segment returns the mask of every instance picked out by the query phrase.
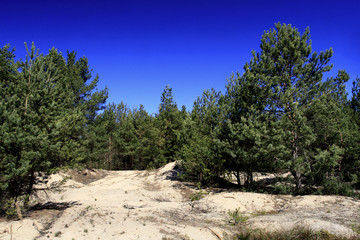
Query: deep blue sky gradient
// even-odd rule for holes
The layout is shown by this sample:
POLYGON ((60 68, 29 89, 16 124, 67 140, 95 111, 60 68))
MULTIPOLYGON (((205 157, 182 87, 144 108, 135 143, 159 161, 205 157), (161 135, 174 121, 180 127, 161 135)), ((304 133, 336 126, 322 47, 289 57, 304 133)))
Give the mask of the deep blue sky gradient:
POLYGON ((360 75, 360 2, 354 0, 332 1, 296 1, 290 0, 282 1, 180 0, 169 0, 165 1, 143 0, 114 1, 110 0, 94 1, 90 0, 36 1, 1 0, 0 29, 0 43, 1 47, 8 43, 17 49, 16 56, 25 58, 24 42, 34 42, 44 55, 50 48, 55 47, 65 55, 67 50, 76 50, 79 56, 87 56, 94 75, 98 73, 100 77, 99 88, 109 87, 109 102, 118 103, 122 100, 131 107, 143 104, 149 113, 157 113, 161 94, 166 84, 173 88, 174 99, 180 108, 184 104, 190 111, 194 101, 206 89, 214 88, 223 92, 226 80, 232 72, 241 71, 244 64, 251 59, 251 49, 259 50, 260 39, 264 31, 274 27, 275 22, 291 24, 303 32, 306 27, 310 27, 313 50, 319 52, 333 47, 334 53, 332 60, 334 67, 329 76, 335 76, 339 69, 346 69, 352 77, 346 89, 351 90, 351 81, 360 75))

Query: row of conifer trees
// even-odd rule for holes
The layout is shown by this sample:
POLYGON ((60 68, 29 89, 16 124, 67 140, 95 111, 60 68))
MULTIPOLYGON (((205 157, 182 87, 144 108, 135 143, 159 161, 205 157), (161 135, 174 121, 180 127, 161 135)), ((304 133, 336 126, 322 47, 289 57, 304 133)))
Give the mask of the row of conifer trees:
POLYGON ((250 186, 254 184, 254 173, 278 173, 291 172, 290 178, 281 179, 289 184, 278 186, 277 192, 320 193, 350 194, 354 188, 360 188, 359 131, 359 78, 353 79, 352 97, 345 91, 345 84, 351 79, 345 70, 340 70, 336 76, 325 79, 324 75, 332 69, 330 62, 333 53, 332 49, 317 53, 312 51, 309 28, 301 34, 293 26, 277 23, 275 28, 265 32, 261 39, 260 52, 252 52, 253 57, 243 68, 244 74, 235 73, 228 79, 225 92, 221 93, 213 89, 205 91, 194 103, 192 111, 188 113, 185 108, 179 109, 173 99, 171 88, 167 86, 162 95, 158 113, 154 116, 148 114, 141 105, 138 109, 130 109, 122 103, 118 105, 110 104, 97 117, 92 132, 92 166, 114 169, 142 169, 160 166, 170 161, 182 160, 183 177, 207 184, 216 184, 225 176, 234 176, 238 184, 250 186))
POLYGON ((331 70, 330 60, 333 54, 332 49, 317 53, 312 51, 309 28, 302 33, 290 25, 278 23, 261 37, 260 52, 252 51, 252 58, 244 65, 242 74, 237 72, 228 79, 224 94, 213 89, 205 91, 194 103, 193 108, 189 113, 183 106, 180 110, 173 98, 171 88, 167 85, 160 99, 159 112, 154 115, 148 114, 142 105, 138 108, 129 108, 125 103, 105 105, 107 90, 97 90, 98 77, 92 78, 86 58, 76 58, 76 52, 69 52, 64 56, 53 48, 45 55, 39 54, 34 45, 29 50, 25 61, 16 61, 14 51, 7 45, 0 50, 0 195, 3 206, 20 196, 31 194, 39 172, 50 173, 64 167, 84 166, 111 170, 155 168, 172 161, 181 160, 183 178, 207 184, 219 184, 225 176, 233 176, 239 186, 255 186, 254 173, 291 173, 291 178, 281 179, 284 183, 273 189, 279 192, 352 194, 354 189, 360 189, 360 168, 359 101, 360 79, 353 80, 352 97, 345 91, 345 83, 351 79, 344 69, 336 75, 325 79, 323 75, 331 70))

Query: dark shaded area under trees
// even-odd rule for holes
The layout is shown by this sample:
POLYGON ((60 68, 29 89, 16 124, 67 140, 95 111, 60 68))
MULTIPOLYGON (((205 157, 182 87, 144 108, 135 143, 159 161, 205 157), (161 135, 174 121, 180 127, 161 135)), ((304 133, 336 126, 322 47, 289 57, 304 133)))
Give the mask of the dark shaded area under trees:
POLYGON ((213 89, 205 91, 195 102, 191 113, 183 106, 180 111, 173 97, 171 88, 166 86, 160 100, 159 111, 155 116, 147 113, 142 105, 132 109, 124 103, 104 105, 107 97, 107 90, 96 91, 98 77, 92 78, 86 58, 76 59, 76 52, 68 52, 66 58, 52 48, 47 55, 39 55, 33 45, 24 61, 15 61, 14 50, 7 46, 0 49, 0 201, 3 211, 15 204, 19 196, 29 196, 40 172, 50 173, 64 167, 82 166, 112 170, 156 168, 172 161, 181 160, 183 173, 182 178, 208 185, 217 185, 226 176, 234 176, 239 187, 258 189, 253 173, 291 173, 291 177, 278 180, 284 183, 273 188, 271 192, 301 194, 310 193, 352 195, 360 186, 360 133, 360 81, 357 77, 353 82, 352 98, 348 99, 344 84, 351 79, 344 69, 335 76, 324 80, 323 74, 331 70, 330 60, 333 54, 332 49, 317 53, 312 51, 309 28, 302 33, 290 25, 277 23, 275 28, 265 32, 261 39, 260 52, 252 52, 252 59, 244 65, 244 74, 236 73, 229 77, 224 94, 213 89))

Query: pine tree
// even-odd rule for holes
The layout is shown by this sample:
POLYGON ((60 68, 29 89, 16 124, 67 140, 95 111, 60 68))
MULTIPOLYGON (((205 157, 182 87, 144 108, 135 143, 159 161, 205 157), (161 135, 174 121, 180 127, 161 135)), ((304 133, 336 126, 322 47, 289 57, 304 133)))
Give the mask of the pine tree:
POLYGON ((172 89, 167 85, 164 90, 161 97, 161 101, 159 107, 159 112, 156 117, 157 121, 158 128, 160 129, 162 137, 164 141, 164 144, 162 149, 162 153, 166 162, 164 163, 173 161, 177 159, 178 154, 181 147, 180 137, 180 133, 182 126, 181 112, 178 109, 176 102, 174 102, 172 94, 172 89))
POLYGON ((135 151, 137 162, 136 160, 135 168, 138 169, 154 168, 159 167, 163 164, 164 160, 162 154, 160 150, 161 143, 160 134, 160 129, 157 128, 155 124, 155 119, 146 112, 143 105, 140 105, 139 109, 135 109, 133 112, 133 121, 134 121, 136 140, 137 138, 135 151))
POLYGON ((253 179, 253 172, 272 172, 276 170, 277 165, 275 160, 278 152, 285 150, 280 148, 274 143, 274 139, 270 137, 279 133, 274 126, 274 119, 265 111, 266 103, 267 93, 263 88, 264 84, 253 74, 248 63, 244 67, 245 72, 242 76, 238 73, 232 75, 226 86, 227 90, 222 101, 225 122, 218 128, 217 135, 217 143, 222 150, 222 155, 225 160, 225 166, 228 171, 233 173, 236 177, 238 185, 241 185, 240 174, 245 173, 246 177, 243 181, 247 184, 252 183, 253 179))
POLYGON ((360 78, 358 77, 353 81, 352 94, 351 103, 351 107, 355 113, 359 114, 360 110, 360 78))
POLYGON ((37 180, 36 173, 41 172, 49 173, 60 167, 71 164, 76 165, 86 158, 84 131, 85 126, 91 124, 90 115, 94 115, 96 111, 100 109, 107 96, 106 90, 98 92, 93 90, 98 82, 97 77, 89 84, 85 83, 91 78, 85 57, 75 61, 75 54, 69 54, 66 60, 54 48, 46 55, 39 54, 33 43, 30 51, 26 46, 28 53, 25 61, 15 63, 13 51, 6 47, 1 50, 0 62, 1 66, 1 86, 3 91, 0 95, 1 99, 0 138, 0 170, 1 174, 0 183, 2 192, 0 197, 16 199, 19 195, 31 193, 37 180))
POLYGON ((183 145, 181 149, 182 167, 185 173, 184 178, 192 180, 205 184, 213 184, 217 182, 220 175, 224 172, 223 165, 223 161, 219 153, 218 145, 214 142, 215 136, 215 129, 219 124, 221 122, 222 116, 220 104, 221 98, 221 94, 213 89, 210 91, 204 91, 202 96, 197 99, 194 103, 192 111, 189 118, 186 119, 184 127, 181 133, 183 145))
POLYGON ((113 170, 114 160, 114 135, 117 130, 119 126, 117 112, 117 107, 115 103, 110 103, 112 104, 108 104, 102 113, 96 116, 91 125, 88 125, 86 130, 87 142, 87 148, 89 153, 86 159, 87 165, 91 167, 103 168, 109 170, 113 170))
POLYGON ((280 122, 283 131, 282 144, 287 151, 284 160, 288 162, 289 169, 294 177, 297 189, 301 188, 304 175, 309 170, 308 159, 309 154, 308 149, 315 140, 316 137, 312 129, 307 123, 305 112, 312 100, 318 96, 320 92, 321 81, 324 73, 330 70, 332 66, 328 64, 332 54, 332 50, 327 50, 319 54, 312 52, 309 29, 307 28, 303 34, 300 34, 297 29, 289 25, 277 23, 273 29, 264 33, 261 40, 261 52, 257 53, 253 52, 253 57, 249 66, 250 70, 268 95, 266 102, 266 110, 275 116, 280 122))
MULTIPOLYGON (((331 181, 344 182, 343 168, 348 161, 345 153, 349 142, 351 138, 352 127, 350 115, 350 110, 344 83, 348 81, 350 77, 345 71, 339 71, 338 75, 334 78, 330 78, 323 82, 320 96, 312 101, 305 111, 305 115, 307 119, 307 124, 313 129, 316 139, 309 148, 308 162, 309 168, 306 178, 308 185, 315 184, 319 186, 328 186, 331 181)), ((339 194, 339 192, 332 192, 328 189, 324 189, 323 193, 332 193, 339 194)))
POLYGON ((180 151, 181 160, 181 165, 184 172, 183 176, 182 176, 184 180, 189 180, 206 184, 214 183, 216 178, 217 177, 222 166, 216 162, 216 155, 213 148, 214 144, 210 134, 204 134, 201 125, 198 125, 195 121, 190 118, 187 118, 184 123, 184 127, 181 132, 183 139, 184 143, 180 151))
POLYGON ((353 82, 352 93, 352 97, 350 101, 351 110, 353 110, 349 114, 352 124, 350 140, 347 145, 346 150, 346 154, 345 152, 346 159, 344 163, 346 164, 343 169, 344 173, 348 173, 358 189, 360 188, 360 79, 358 76, 353 82))

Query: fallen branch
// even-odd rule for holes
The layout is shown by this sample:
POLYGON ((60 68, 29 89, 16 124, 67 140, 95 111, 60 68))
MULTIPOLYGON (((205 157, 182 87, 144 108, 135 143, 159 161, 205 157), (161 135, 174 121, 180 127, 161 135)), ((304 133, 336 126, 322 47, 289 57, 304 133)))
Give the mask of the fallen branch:
POLYGON ((134 209, 139 208, 143 208, 147 205, 138 206, 134 206, 126 204, 124 204, 123 207, 127 209, 134 209))
POLYGON ((208 227, 205 228, 209 229, 218 239, 223 240, 220 236, 220 235, 215 232, 215 231, 208 227))

